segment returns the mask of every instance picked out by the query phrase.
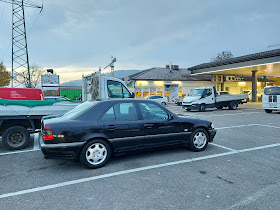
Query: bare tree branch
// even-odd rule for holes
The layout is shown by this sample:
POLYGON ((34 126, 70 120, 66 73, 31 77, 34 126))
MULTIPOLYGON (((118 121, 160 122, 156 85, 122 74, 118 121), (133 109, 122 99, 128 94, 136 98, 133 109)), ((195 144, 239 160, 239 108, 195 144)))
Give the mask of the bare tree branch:
MULTIPOLYGON (((37 85, 41 83, 41 75, 42 75, 44 71, 43 68, 36 64, 35 64, 31 66, 30 67, 30 74, 31 84, 31 88, 35 88, 37 85)), ((28 72, 26 69, 25 71, 19 72, 16 80, 20 83, 28 87, 29 82, 28 81, 28 72)))

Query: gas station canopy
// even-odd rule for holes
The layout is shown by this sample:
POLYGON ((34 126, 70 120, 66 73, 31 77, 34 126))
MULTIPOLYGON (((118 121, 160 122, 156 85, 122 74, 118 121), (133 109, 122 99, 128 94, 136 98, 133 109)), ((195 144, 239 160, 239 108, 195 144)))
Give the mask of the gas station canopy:
POLYGON ((252 76, 253 71, 257 73, 257 76, 273 76, 280 77, 280 49, 279 49, 258 53, 242 56, 225 60, 207 63, 205 63, 189 68, 194 75, 202 74, 221 75, 225 75, 248 76, 252 76))

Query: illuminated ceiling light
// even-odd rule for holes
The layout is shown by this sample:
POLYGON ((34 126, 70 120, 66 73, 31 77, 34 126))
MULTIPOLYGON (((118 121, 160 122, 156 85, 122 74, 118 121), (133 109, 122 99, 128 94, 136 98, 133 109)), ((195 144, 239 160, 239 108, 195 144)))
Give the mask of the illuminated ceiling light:
POLYGON ((163 86, 164 82, 162 81, 154 81, 154 85, 157 86, 163 86))
POLYGON ((181 85, 183 83, 180 81, 173 81, 171 82, 177 84, 181 85))
POLYGON ((137 81, 136 84, 136 86, 147 86, 148 85, 148 81, 137 81))
POLYGON ((246 82, 238 82, 238 86, 244 87, 245 85, 246 87, 246 82))

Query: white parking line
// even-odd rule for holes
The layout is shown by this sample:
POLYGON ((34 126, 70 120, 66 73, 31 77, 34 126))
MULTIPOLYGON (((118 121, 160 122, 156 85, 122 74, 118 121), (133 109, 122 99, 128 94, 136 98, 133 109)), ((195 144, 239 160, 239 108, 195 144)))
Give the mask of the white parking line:
POLYGON ((34 133, 34 138, 33 136, 34 142, 33 148, 34 150, 39 149, 39 133, 34 133))
POLYGON ((232 126, 227 127, 215 128, 216 130, 220 130, 234 128, 244 127, 253 126, 261 126, 266 127, 275 128, 279 129, 280 127, 270 125, 258 124, 248 124, 246 125, 232 126))
POLYGON ((232 149, 228 147, 223 146, 218 144, 212 143, 210 143, 210 144, 224 149, 232 151, 235 151, 235 149, 232 149))
POLYGON ((17 151, 2 153, 0 153, 0 156, 8 155, 13 154, 23 153, 37 151, 41 149, 33 149, 31 150, 25 150, 17 151))
POLYGON ((215 117, 230 116, 238 115, 243 114, 241 115, 247 114, 251 114, 258 113, 260 112, 238 112, 234 113, 222 114, 217 115, 219 114, 213 115, 195 115, 198 117, 215 117))
POLYGON ((234 128, 246 127, 251 126, 259 126, 262 124, 247 124, 245 125, 231 126, 227 127, 215 128, 216 130, 220 130, 234 128))
POLYGON ((275 128, 279 129, 280 127, 269 125, 260 125, 263 126, 268 127, 275 128))
POLYGON ((276 144, 274 144, 263 146, 246 149, 241 150, 237 150, 223 153, 201 157, 177 161, 160 164, 149 166, 132 169, 116 172, 85 178, 70 181, 39 187, 29 189, 0 195, 0 199, 3 198, 11 197, 36 192, 53 189, 71 185, 83 183, 96 180, 123 175, 128 174, 159 168, 181 164, 193 162, 220 157, 247 152, 253 151, 280 146, 280 143, 276 144))

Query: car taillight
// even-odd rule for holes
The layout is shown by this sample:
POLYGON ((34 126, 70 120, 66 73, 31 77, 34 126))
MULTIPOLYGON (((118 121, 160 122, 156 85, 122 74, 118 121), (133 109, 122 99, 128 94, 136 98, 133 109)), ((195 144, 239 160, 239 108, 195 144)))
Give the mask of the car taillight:
POLYGON ((44 140, 50 140, 54 139, 54 137, 52 129, 50 125, 49 124, 45 124, 45 127, 44 125, 42 136, 44 140))

